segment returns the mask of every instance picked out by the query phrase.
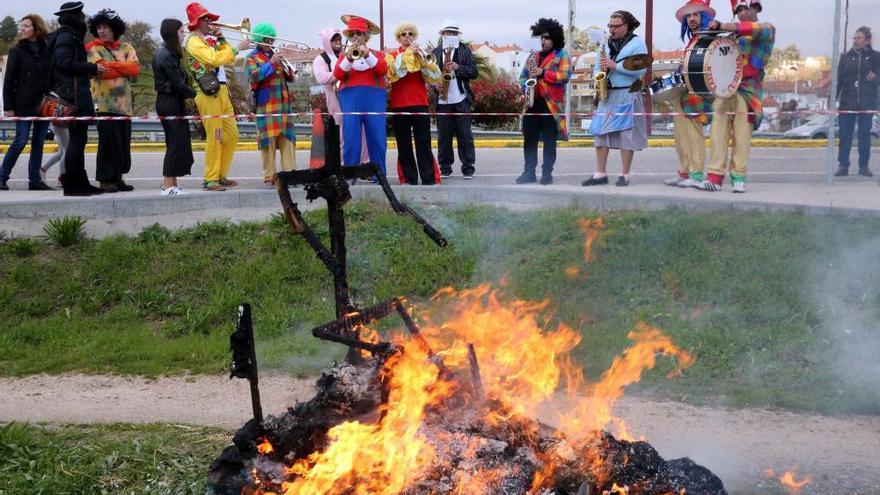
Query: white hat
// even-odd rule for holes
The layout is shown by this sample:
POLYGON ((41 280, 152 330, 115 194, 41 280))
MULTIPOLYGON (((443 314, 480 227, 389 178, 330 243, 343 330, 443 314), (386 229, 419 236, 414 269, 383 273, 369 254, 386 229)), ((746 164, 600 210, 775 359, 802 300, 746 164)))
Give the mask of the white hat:
POLYGON ((441 35, 444 31, 454 31, 459 34, 461 34, 460 24, 456 21, 451 19, 444 19, 440 31, 441 35))

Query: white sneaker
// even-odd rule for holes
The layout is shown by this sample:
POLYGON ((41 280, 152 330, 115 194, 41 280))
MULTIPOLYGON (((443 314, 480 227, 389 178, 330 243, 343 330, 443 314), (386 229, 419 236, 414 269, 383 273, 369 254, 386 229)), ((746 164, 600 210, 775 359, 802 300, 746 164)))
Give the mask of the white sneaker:
POLYGON ((159 190, 161 190, 161 195, 166 196, 171 196, 187 194, 187 193, 177 186, 173 186, 167 189, 163 187, 159 190))
POLYGON ((47 178, 47 170, 43 169, 41 166, 39 171, 42 182, 47 183, 48 179, 47 178))
POLYGON ((745 193, 745 185, 744 181, 740 181, 738 182, 733 182, 732 191, 734 193, 745 193))
POLYGON ((719 191, 723 188, 721 185, 717 185, 709 180, 704 180, 696 187, 701 190, 711 192, 719 191))
POLYGON ((673 178, 666 179, 662 182, 666 185, 674 187, 680 187, 681 183, 688 179, 683 179, 677 176, 673 178))
POLYGON ((688 178, 689 179, 685 179, 678 183, 678 187, 685 188, 691 187, 694 188, 699 188, 702 183, 702 182, 694 179, 688 178))

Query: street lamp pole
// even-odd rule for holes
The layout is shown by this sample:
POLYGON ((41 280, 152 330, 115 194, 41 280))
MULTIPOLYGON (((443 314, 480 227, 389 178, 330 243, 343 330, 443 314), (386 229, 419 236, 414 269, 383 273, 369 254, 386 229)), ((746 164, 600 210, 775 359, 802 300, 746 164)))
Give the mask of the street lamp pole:
POLYGON ((380 51, 385 51, 384 36, 384 0, 379 0, 380 20, 379 27, 380 25, 380 51))
MULTIPOLYGON (((646 42, 648 54, 653 56, 653 0, 646 0, 646 42)), ((644 96, 645 102, 646 113, 653 114, 653 100, 650 91, 647 91, 644 96)), ((652 135, 653 121, 652 115, 646 115, 647 123, 648 135, 652 135)), ((647 69, 645 77, 645 81, 651 81, 653 77, 652 70, 653 62, 647 69)))

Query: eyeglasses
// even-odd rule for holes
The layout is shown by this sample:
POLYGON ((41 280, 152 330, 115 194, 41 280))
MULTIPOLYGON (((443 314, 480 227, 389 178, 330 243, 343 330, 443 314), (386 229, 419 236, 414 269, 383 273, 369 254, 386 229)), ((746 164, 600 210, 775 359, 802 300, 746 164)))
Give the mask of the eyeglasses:
POLYGON ((115 19, 119 16, 118 15, 114 10, 108 9, 103 9, 98 12, 98 14, 101 14, 105 16, 109 19, 115 19))
POLYGON ((400 33, 400 36, 403 37, 414 37, 415 35, 415 33, 411 31, 407 31, 400 33))
POLYGON ((614 29, 619 28, 626 25, 625 23, 614 24, 610 24, 610 23, 607 25, 608 29, 614 29))

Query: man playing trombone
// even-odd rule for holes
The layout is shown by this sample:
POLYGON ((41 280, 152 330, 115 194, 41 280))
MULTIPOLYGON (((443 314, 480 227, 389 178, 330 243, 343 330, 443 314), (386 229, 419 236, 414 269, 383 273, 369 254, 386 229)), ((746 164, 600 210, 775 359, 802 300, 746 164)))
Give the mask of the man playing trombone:
POLYGON ((256 47, 246 59, 246 70, 254 95, 258 141, 263 167, 263 184, 274 186, 276 148, 281 152, 281 171, 291 171, 296 169, 295 145, 296 140, 291 97, 287 83, 294 81, 294 75, 283 57, 273 46, 277 32, 270 23, 259 23, 253 29, 251 39, 256 47))
POLYGON ((391 84, 390 101, 390 110, 398 112, 416 113, 420 115, 393 115, 391 119, 398 147, 398 173, 401 184, 419 184, 420 177, 423 185, 433 185, 440 182, 440 172, 432 151, 426 83, 439 83, 442 78, 442 74, 433 54, 419 48, 416 42, 418 31, 415 25, 409 22, 402 22, 395 30, 395 35, 400 45, 398 49, 387 54, 386 59, 389 66, 388 79, 391 84), (413 153, 413 137, 415 141, 415 157, 413 153))
MULTIPOLYGON (((203 116, 231 115, 235 113, 226 84, 227 78, 223 66, 234 64, 238 50, 228 43, 219 29, 212 24, 220 18, 198 3, 193 2, 187 6, 188 28, 192 32, 186 43, 187 64, 196 81, 197 96, 195 100, 199 114, 203 116)), ((238 184, 227 178, 239 136, 235 119, 230 117, 219 119, 215 118, 202 120, 206 135, 205 174, 203 188, 208 191, 222 191, 238 184)))

